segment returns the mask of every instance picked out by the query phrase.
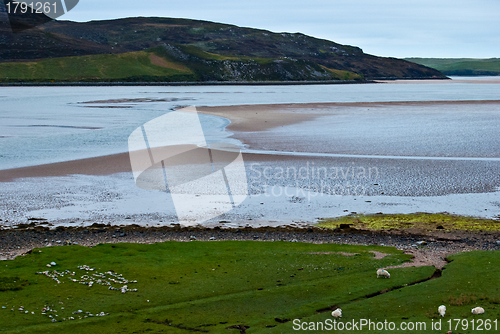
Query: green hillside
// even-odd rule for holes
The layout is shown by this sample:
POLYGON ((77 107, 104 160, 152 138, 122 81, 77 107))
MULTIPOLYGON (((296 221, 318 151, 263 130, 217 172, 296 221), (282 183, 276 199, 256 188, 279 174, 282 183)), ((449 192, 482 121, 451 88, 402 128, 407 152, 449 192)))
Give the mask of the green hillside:
POLYGON ((141 17, 89 22, 53 21, 33 29, 14 34, 7 25, 0 23, 0 80, 4 82, 91 81, 194 81, 199 82, 216 81, 220 82, 301 81, 322 81, 387 79, 408 78, 416 79, 429 78, 445 79, 444 75, 436 70, 400 59, 379 57, 364 53, 359 47, 339 44, 331 41, 316 38, 299 33, 280 33, 213 22, 175 18, 141 17), (157 64, 177 64, 173 67, 157 64), (152 62, 150 54, 155 54, 152 62))
POLYGON ((430 67, 440 71, 445 75, 454 76, 495 76, 500 75, 500 59, 498 58, 483 59, 463 58, 406 58, 406 60, 422 65, 430 67))
POLYGON ((308 61, 283 59, 263 58, 256 58, 245 56, 224 56, 207 52, 192 46, 181 46, 177 48, 158 47, 141 51, 116 54, 109 54, 54 58, 37 61, 0 63, 0 82, 153 82, 239 81, 270 81, 293 80, 315 81, 326 80, 361 80, 363 76, 347 71, 330 69, 308 61))
POLYGON ((0 63, 0 81, 7 82, 40 82, 55 81, 60 82, 89 81, 123 81, 132 80, 145 81, 149 79, 169 81, 194 81, 193 71, 181 64, 169 61, 156 55, 152 52, 142 51, 129 53, 117 54, 92 55, 88 56, 55 58, 32 62, 0 63))

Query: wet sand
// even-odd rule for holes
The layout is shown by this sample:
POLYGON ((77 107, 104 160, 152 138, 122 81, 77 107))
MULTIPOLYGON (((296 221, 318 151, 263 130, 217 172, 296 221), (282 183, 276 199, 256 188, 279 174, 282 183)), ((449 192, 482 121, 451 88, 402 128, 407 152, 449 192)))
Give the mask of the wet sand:
POLYGON ((496 105, 500 104, 500 100, 467 100, 465 101, 405 101, 383 102, 363 102, 341 103, 305 103, 283 104, 240 105, 236 106, 197 107, 197 110, 202 113, 228 118, 232 123, 226 128, 230 131, 247 132, 264 131, 276 127, 294 124, 315 119, 316 118, 325 115, 325 111, 334 108, 362 108, 386 106, 386 107, 409 106, 437 106, 454 105, 458 106, 475 104, 480 105, 496 105))
POLYGON ((32 166, 4 170, 0 170, 0 182, 10 182, 19 178, 50 177, 63 176, 76 174, 83 175, 108 175, 125 172, 131 172, 129 153, 125 153, 77 160, 56 163, 32 166))
MULTIPOLYGON (((500 77, 492 78, 494 77, 488 77, 487 76, 488 80, 481 80, 481 76, 475 78, 471 77, 467 79, 462 79, 459 77, 454 77, 452 80, 453 83, 490 84, 500 84, 500 77)), ((431 83, 435 84, 436 83, 448 83, 451 81, 443 80, 407 80, 401 79, 403 80, 376 80, 375 82, 379 83, 396 84, 427 84, 431 83)))
MULTIPOLYGON (((356 194, 366 196, 441 196, 451 194, 486 193, 496 192, 500 183, 500 163, 492 161, 416 160, 376 158, 336 157, 299 156, 272 154, 262 154, 244 153, 243 158, 246 168, 246 176, 251 184, 249 195, 261 194, 266 187, 294 187, 336 196, 340 192, 333 193, 337 189, 350 185, 352 190, 358 187, 356 194)), ((72 175, 107 176, 119 173, 132 173, 128 152, 114 155, 49 164, 4 170, 0 170, 0 182, 12 182, 18 179, 56 177, 62 177, 72 175)), ((54 191, 48 184, 47 193, 54 191)))

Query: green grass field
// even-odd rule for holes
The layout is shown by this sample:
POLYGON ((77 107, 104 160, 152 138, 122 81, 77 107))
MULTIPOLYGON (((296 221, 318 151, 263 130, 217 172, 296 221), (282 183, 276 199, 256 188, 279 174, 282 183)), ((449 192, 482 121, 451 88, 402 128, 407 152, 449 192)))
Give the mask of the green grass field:
POLYGON ((0 82, 16 82, 20 81, 31 82, 44 82, 113 81, 149 81, 153 80, 160 81, 194 81, 193 71, 183 65, 158 56, 154 52, 142 51, 128 53, 56 58, 43 60, 37 62, 19 63, 0 63, 0 82))
POLYGON ((492 76, 500 75, 500 58, 483 59, 463 58, 405 58, 409 61, 436 69, 447 75, 465 75, 463 76, 472 75, 494 75, 492 76))
MULTIPOLYGON (((376 268, 397 265, 410 260, 410 256, 390 247, 280 242, 235 241, 195 242, 168 242, 150 245, 138 244, 107 244, 89 248, 78 246, 64 246, 35 249, 31 253, 11 261, 1 261, 0 269, 0 331, 7 333, 157 333, 289 333, 300 323, 332 321, 331 310, 339 306, 343 311, 343 322, 362 319, 377 321, 421 321, 430 323, 437 320, 437 307, 444 303, 448 308, 446 320, 454 318, 475 319, 498 319, 500 314, 500 294, 498 286, 500 252, 476 252, 454 255, 439 278, 429 280, 435 273, 435 268, 429 267, 390 269, 391 279, 376 278, 376 268), (119 276, 138 283, 128 283, 128 288, 139 290, 125 293, 97 284, 98 280, 109 282, 118 290, 123 284, 111 282, 119 276), (35 273, 46 271, 76 272, 59 277, 60 284, 43 274, 35 273), (486 309, 485 315, 473 316, 469 310, 478 304, 486 309), (92 287, 78 283, 85 274, 95 282, 92 287), (370 250, 388 253, 383 259, 376 260, 370 250), (89 271, 78 269, 82 264, 96 269, 89 271), (55 311, 47 311, 42 315, 42 309, 48 306, 55 311), (58 264, 53 267, 46 267, 52 260, 58 264), (103 312, 110 315, 94 316, 103 312)), ((375 330, 362 333, 380 333, 375 330)), ((460 333, 474 333, 466 330, 460 333)))

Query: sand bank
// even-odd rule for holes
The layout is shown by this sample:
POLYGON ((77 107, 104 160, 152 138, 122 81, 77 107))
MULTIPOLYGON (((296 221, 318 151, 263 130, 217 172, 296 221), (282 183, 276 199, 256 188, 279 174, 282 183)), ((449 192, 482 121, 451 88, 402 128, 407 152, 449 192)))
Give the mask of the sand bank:
POLYGON ((325 115, 325 111, 335 108, 364 108, 386 106, 386 107, 409 106, 418 106, 469 105, 473 104, 482 105, 495 105, 500 104, 500 100, 457 100, 453 101, 405 101, 383 102, 357 102, 335 103, 305 103, 283 104, 240 105, 234 106, 197 107, 197 110, 202 113, 228 118, 232 123, 226 128, 230 131, 248 132, 263 131, 271 128, 293 124, 314 119, 320 116, 325 115))

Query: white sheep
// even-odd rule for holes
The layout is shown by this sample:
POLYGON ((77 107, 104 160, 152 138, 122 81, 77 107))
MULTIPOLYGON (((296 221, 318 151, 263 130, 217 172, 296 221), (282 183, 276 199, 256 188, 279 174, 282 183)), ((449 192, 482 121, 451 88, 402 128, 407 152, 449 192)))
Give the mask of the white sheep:
POLYGON ((476 307, 472 309, 471 312, 471 313, 476 315, 483 314, 485 312, 484 308, 480 307, 476 307))
POLYGON ((383 269, 378 269, 377 272, 377 278, 381 277, 381 276, 386 278, 390 278, 390 273, 387 271, 383 269))
POLYGON ((438 307, 438 311, 441 316, 444 317, 446 312, 446 306, 444 305, 442 305, 438 307))
POLYGON ((342 317, 342 310, 339 308, 338 308, 332 312, 332 317, 337 317, 335 318, 342 317))

